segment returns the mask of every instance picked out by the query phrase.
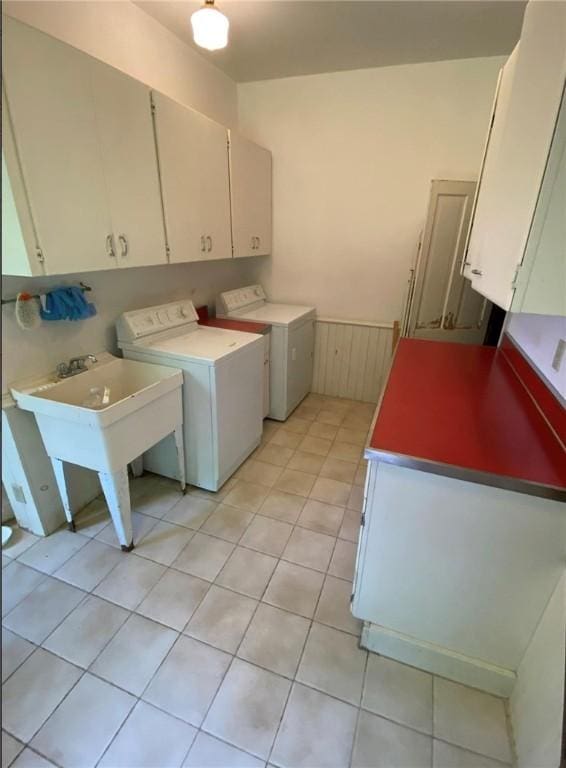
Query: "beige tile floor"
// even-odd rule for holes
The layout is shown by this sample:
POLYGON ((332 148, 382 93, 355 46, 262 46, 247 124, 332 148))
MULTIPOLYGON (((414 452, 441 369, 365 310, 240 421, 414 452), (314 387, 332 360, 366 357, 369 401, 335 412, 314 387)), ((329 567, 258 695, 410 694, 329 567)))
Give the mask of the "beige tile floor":
POLYGON ((309 395, 284 425, 266 421, 262 445, 218 494, 193 489, 183 497, 172 482, 148 475, 132 483, 136 548, 129 554, 120 553, 103 499, 97 499, 78 516, 77 535, 62 530, 43 540, 19 530, 3 553, 2 768, 40 766, 131 768, 278 766, 284 768, 347 766, 358 768, 494 768, 513 762, 504 706, 501 700, 359 649, 359 622, 348 612, 365 472, 362 449, 374 407, 370 405, 309 395))

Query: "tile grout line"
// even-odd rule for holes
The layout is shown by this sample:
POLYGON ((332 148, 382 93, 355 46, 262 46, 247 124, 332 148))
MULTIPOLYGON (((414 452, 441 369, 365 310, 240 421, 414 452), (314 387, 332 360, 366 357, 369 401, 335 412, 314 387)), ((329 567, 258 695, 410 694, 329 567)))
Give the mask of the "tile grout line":
POLYGON ((366 649, 366 656, 364 666, 364 671, 362 680, 362 684, 360 696, 360 704, 357 709, 356 719, 348 763, 349 768, 351 768, 353 760, 355 748, 358 736, 360 716, 361 718, 362 706, 367 680, 367 673, 369 662, 369 654, 366 649))
MULTIPOLYGON (((323 623, 321 622, 316 622, 314 617, 315 617, 324 587, 324 586, 329 575, 340 580, 348 582, 348 580, 330 573, 328 569, 333 556, 339 541, 350 541, 339 536, 340 528, 338 532, 333 538, 335 539, 334 543, 333 552, 330 559, 328 567, 325 571, 320 571, 317 569, 310 568, 299 563, 295 564, 301 567, 305 567, 309 570, 319 573, 322 573, 324 577, 321 589, 319 591, 318 596, 314 610, 313 615, 309 620, 309 628, 306 634, 305 638, 299 659, 293 678, 290 682, 289 693, 282 711, 282 713, 278 727, 273 740, 269 754, 268 761, 271 756, 279 732, 280 726, 284 716, 287 709, 289 697, 292 690, 295 684, 299 684, 296 677, 302 661, 307 643, 311 633, 314 623, 323 623)), ((264 602, 263 598, 268 587, 270 583, 274 573, 277 567, 280 562, 290 562, 285 560, 282 556, 283 552, 279 557, 274 556, 269 553, 262 552, 261 550, 253 550, 253 548, 247 546, 240 543, 243 536, 245 532, 249 527, 257 516, 261 516, 261 507, 254 513, 252 513, 252 516, 248 523, 246 527, 242 532, 239 539, 236 542, 230 541, 230 544, 234 544, 234 547, 240 546, 240 547, 254 551, 257 551, 268 556, 273 557, 277 560, 271 575, 259 598, 252 598, 257 600, 257 603, 248 623, 244 631, 234 654, 231 654, 232 657, 227 669, 219 685, 208 709, 206 713, 202 722, 204 723, 209 711, 217 696, 222 686, 227 673, 232 668, 235 658, 241 658, 237 656, 237 655, 248 631, 251 624, 261 604, 269 605, 269 603, 264 602)), ((165 570, 161 575, 158 580, 153 586, 147 593, 145 597, 138 603, 134 609, 126 609, 129 614, 121 625, 111 637, 95 659, 91 664, 92 665, 107 646, 115 635, 125 623, 133 615, 138 615, 137 610, 143 601, 151 592, 161 581, 165 576, 166 572, 170 569, 182 573, 186 573, 174 567, 173 563, 174 563, 178 556, 177 556, 170 565, 164 565, 163 563, 159 563, 159 565, 163 566, 165 570)), ((187 621, 184 629, 180 631, 174 629, 177 633, 177 637, 175 641, 167 653, 164 659, 166 659, 172 649, 178 641, 180 636, 188 636, 184 634, 186 628, 192 617, 197 610, 200 605, 205 598, 209 591, 211 586, 214 584, 228 590, 233 592, 237 594, 243 594, 236 590, 229 587, 225 587, 216 583, 216 579, 221 572, 224 567, 231 556, 229 555, 223 566, 215 577, 214 581, 209 581, 208 579, 204 579, 209 585, 207 590, 203 596, 187 621)), ((136 706, 138 702, 144 700, 140 697, 143 695, 160 668, 164 660, 163 659, 161 663, 158 667, 151 678, 146 687, 140 696, 133 695, 135 700, 136 698, 136 703, 135 703, 109 743, 106 748, 102 755, 104 755, 110 745, 118 735, 123 727, 130 717, 134 707, 136 706)), ((52 631, 43 641, 44 643, 56 630, 73 612, 77 607, 77 609, 85 603, 89 595, 93 594, 93 590, 97 588, 97 587, 100 582, 90 590, 82 590, 86 593, 77 606, 70 611, 59 623, 52 631)), ((368 659, 368 655, 366 652, 366 660, 365 664, 362 688, 361 697, 360 701, 363 701, 363 692, 365 688, 366 683, 367 671, 368 659)), ((191 539, 197 532, 217 538, 221 540, 226 541, 226 540, 202 530, 200 528, 196 529, 190 529, 192 533, 191 539)), ((192 749, 196 738, 200 732, 207 733, 207 732, 203 730, 201 726, 196 728, 196 732, 195 737, 192 742, 186 755, 185 756, 185 760, 191 749, 192 749)), ((78 683, 87 672, 95 677, 100 677, 86 669, 80 668, 81 674, 75 685, 78 683)), ((340 702, 347 703, 352 706, 350 702, 345 702, 345 700, 339 698, 325 692, 321 691, 323 694, 340 702)), ((360 703, 357 707, 358 711, 356 723, 356 731, 357 733, 358 723, 361 711, 364 709, 360 703)), ((178 718, 165 710, 163 710, 159 707, 155 707, 155 705, 150 705, 160 710, 184 723, 187 722, 179 718, 178 718)), ((292 531, 290 535, 291 536, 293 531, 297 528, 304 528, 296 521, 291 525, 292 531)), ((422 734, 422 732, 412 728, 402 723, 396 723, 399 725, 415 732, 422 734)), ((62 579, 58 579, 58 577, 53 574, 46 574, 42 571, 39 571, 44 577, 51 576, 63 582, 65 581, 62 579)), ((246 660, 242 660, 247 663, 259 669, 263 670, 264 668, 252 662, 246 660)), ((70 690, 49 716, 45 722, 50 718, 52 714, 56 711, 62 702, 70 692, 70 690)), ((119 690, 125 690, 109 681, 99 678, 100 679, 118 689, 119 690)), ((282 610, 292 615, 301 615, 299 614, 294 614, 293 612, 286 609, 275 606, 278 610, 282 610)), ((159 625, 171 629, 169 626, 153 619, 148 619, 159 625)), ((348 636, 352 634, 344 630, 334 627, 332 628, 348 636)), ((289 680, 287 677, 271 670, 265 670, 267 671, 280 676, 284 679, 289 680)), ((199 642, 204 642, 205 645, 209 645, 209 647, 215 648, 217 647, 196 638, 193 638, 199 642)), ((109 599, 98 597, 105 602, 112 605, 116 605, 116 604, 108 600, 109 599)), ((28 658, 36 652, 37 648, 43 646, 37 646, 32 642, 34 649, 28 658)), ((343 525, 345 515, 347 510, 352 508, 346 506, 342 509, 344 509, 344 514, 342 522, 343 525)), ((26 660, 25 660, 11 673, 10 677, 17 671, 26 660)), ((303 683, 300 684, 303 685, 314 690, 318 690, 313 686, 303 683)), ((230 744, 230 742, 226 742, 221 738, 214 736, 214 738, 218 738, 219 741, 230 744)), ((389 718, 384 717, 376 713, 372 713, 386 720, 389 720, 389 718)), ((114 569, 113 567, 106 576, 101 579, 102 582, 114 569)), ((351 491, 356 487, 356 483, 351 483, 351 491)), ((268 490, 268 495, 274 489, 272 485, 268 490)), ((70 557, 74 557, 81 550, 79 549, 70 557)), ((191 575, 193 574, 187 574, 187 575, 202 579, 202 577, 191 575)), ((163 517, 159 518, 153 518, 158 521, 163 519, 163 517)), ((362 464, 361 460, 357 465, 359 468, 362 464)), ((164 514, 165 516, 171 510, 166 510, 164 514)), ((178 525, 175 523, 171 523, 171 521, 164 521, 174 525, 178 525)), ((146 558, 140 555, 144 560, 150 560, 150 558, 146 558)), ((306 503, 307 497, 301 497, 305 499, 303 506, 306 503)), ((93 541, 93 538, 84 536, 84 537, 93 541)), ((434 716, 434 700, 433 701, 433 718, 434 716)), ((482 754, 480 753, 474 753, 473 750, 466 750, 472 752, 475 754, 482 754)), ((132 695, 131 692, 127 691, 128 695, 132 695)), ((291 460, 292 456, 291 455, 287 463, 291 460)), ((320 472, 315 476, 320 477, 320 472)), ((78 666, 69 661, 73 666, 78 666)), ((188 726, 196 727, 189 723, 188 726)), ((26 566, 36 570, 32 566, 26 566)), ((186 526, 177 526, 182 528, 186 526)), ((434 675, 433 677, 433 686, 434 684, 434 675)), ((434 739, 434 733, 431 738, 434 739)), ((394 724, 396 721, 391 720, 394 724)), ((247 750, 243 750, 241 751, 247 752, 247 750)), ((241 746, 236 748, 241 749, 241 746)), ((153 517, 152 514, 148 516, 153 517)), ((232 552, 236 550, 233 548, 232 552)), ((62 565, 58 567, 63 567, 63 563, 62 565)), ((73 690, 75 686, 70 689, 73 690)), ((452 742, 445 742, 450 744, 452 742)), ((101 760, 102 756, 98 759, 101 760)), ((175 507, 175 504, 171 505, 175 507)), ((357 510, 351 510, 355 512, 357 510)), ((156 562, 155 560, 150 562, 156 562)), ((120 564, 118 563, 114 567, 120 564)), ((13 633, 17 635, 19 633, 13 633)), ((453 746, 459 746, 458 744, 453 746)), ((505 765, 503 762, 501 765, 505 765)), ((244 480, 243 482, 248 482, 244 480)), ((188 541, 186 547, 189 543, 188 541)), ((43 723, 41 727, 39 728, 43 727, 43 723)), ((36 734, 34 734, 33 739, 36 734)), ((355 737, 354 742, 355 744, 355 737)))
POLYGON ((314 620, 318 607, 324 586, 325 580, 323 580, 313 611, 312 616, 309 620, 309 626, 307 630, 297 665, 294 674, 279 721, 266 761, 266 765, 270 763, 273 752, 289 702, 290 697, 296 683, 298 683, 297 679, 297 675, 304 657, 305 650, 311 633, 314 620))
MULTIPOLYGON (((303 685, 308 688, 323 694, 337 701, 354 706, 351 702, 320 689, 311 684, 297 680, 296 676, 300 666, 308 638, 312 629, 313 624, 317 623, 323 626, 330 626, 332 629, 348 636, 357 636, 344 630, 334 627, 330 625, 326 625, 321 622, 316 621, 315 617, 322 592, 323 587, 322 587, 317 600, 317 604, 314 610, 313 618, 309 619, 309 628, 307 632, 297 667, 293 678, 290 678, 280 673, 264 667, 256 663, 237 656, 237 653, 253 619, 257 610, 261 604, 267 605, 271 605, 271 604, 263 602, 263 596, 258 600, 258 604, 255 609, 235 653, 233 654, 228 652, 228 655, 232 655, 232 660, 229 665, 223 678, 217 689, 209 708, 209 710, 219 691, 225 676, 232 665, 235 658, 237 658, 261 670, 275 674, 291 682, 291 688, 295 683, 303 685)), ((82 673, 76 684, 78 684, 79 680, 87 673, 121 691, 126 693, 140 701, 145 701, 142 697, 165 660, 181 636, 188 637, 215 650, 219 650, 227 654, 227 652, 208 642, 184 633, 184 630, 179 631, 172 628, 168 625, 163 624, 153 619, 149 619, 152 621, 167 629, 177 632, 178 636, 175 641, 146 686, 143 691, 139 696, 109 680, 94 672, 90 668, 101 654, 114 637, 120 630, 131 616, 134 615, 134 611, 129 611, 129 615, 111 637, 92 662, 88 668, 84 668, 74 663, 54 652, 41 646, 34 645, 34 650, 18 667, 22 665, 29 658, 34 654, 36 650, 41 649, 56 656, 66 662, 79 669, 82 673)), ((363 711, 365 711, 382 719, 404 728, 420 735, 427 736, 434 740, 435 739, 444 743, 451 745, 480 756, 489 758, 498 762, 503 766, 507 766, 508 764, 491 757, 483 753, 472 750, 467 747, 463 747, 459 744, 444 739, 435 735, 433 726, 433 732, 429 734, 412 726, 394 719, 385 715, 363 707, 363 703, 357 706, 357 708, 363 711)), ((60 705, 70 692, 70 690, 61 702, 54 709, 34 734, 28 743, 29 744, 34 737, 60 705)), ((367 665, 369 657, 366 651, 366 664, 364 674, 364 681, 362 689, 362 702, 363 700, 363 690, 365 689, 365 685, 367 672, 367 665)), ((272 606, 292 615, 298 616, 301 618, 307 618, 299 614, 293 613, 292 611, 276 606, 272 606)), ((174 717, 176 716, 154 704, 150 704, 161 711, 174 717)), ((185 722, 192 727, 197 727, 192 724, 177 717, 181 722, 185 722)), ((9 731, 5 731, 18 740, 21 740, 9 731)), ((432 679, 432 685, 434 686, 435 675, 431 675, 432 679)), ((108 601, 103 600, 113 606, 114 604, 108 601)), ((434 716, 434 701, 433 703, 433 718, 434 716)), ((85 594, 85 601, 88 595, 89 594, 85 594)), ((263 594, 264 594, 267 589, 268 583, 263 594)), ((81 605, 84 601, 83 599, 79 605, 81 605)), ((8 677, 11 677, 15 671, 8 677)), ((201 601, 204 600, 205 594, 201 601)), ((196 612, 196 608, 192 615, 196 612)), ((198 730, 202 730, 201 726, 198 730)), ((203 731, 204 733, 208 733, 207 731, 203 731)), ((187 623, 187 625, 190 621, 190 618, 187 623)), ((237 594, 242 594, 240 593, 234 592, 237 594)), ((65 620, 64 618, 61 623, 65 620)))
MULTIPOLYGON (((362 706, 353 705, 350 701, 347 701, 327 692, 313 686, 312 684, 306 683, 296 679, 296 676, 292 679, 273 671, 262 667, 253 662, 242 659, 240 659, 262 671, 266 671, 284 678, 291 683, 291 690, 295 684, 301 685, 325 696, 339 703, 347 705, 359 710, 360 712, 366 712, 380 719, 410 731, 418 735, 430 738, 432 741, 436 740, 464 751, 477 756, 490 759, 501 766, 501 768, 511 768, 512 764, 503 762, 498 759, 477 751, 473 750, 468 747, 464 747, 461 745, 433 735, 417 729, 407 724, 393 719, 385 715, 367 709, 362 706)), ((83 673, 77 682, 87 673, 101 681, 124 693, 126 693, 136 699, 136 704, 141 701, 142 702, 148 704, 163 713, 191 727, 195 728, 198 732, 202 732, 229 745, 247 753, 257 759, 257 756, 239 746, 235 745, 221 737, 204 730, 201 725, 199 728, 192 723, 188 722, 157 705, 147 701, 125 689, 106 679, 101 677, 97 674, 80 668, 83 673)), ((27 746, 29 746, 29 742, 24 742, 17 736, 8 730, 4 729, 6 733, 27 746)), ((57 706, 44 722, 40 728, 34 734, 33 739, 37 733, 43 726, 59 706, 58 704, 57 706)), ((221 650, 203 641, 197 640, 197 642, 201 642, 206 645, 216 650, 221 650)), ((239 658, 241 657, 232 656, 232 660, 229 665, 226 674, 229 670, 235 658, 239 658)), ((222 684, 221 682, 213 698, 213 702, 222 684)), ((281 722, 287 706, 286 704, 280 722, 281 722)), ((126 718, 127 719, 129 717, 134 706, 126 718)), ((30 748, 37 751, 35 747, 30 748)), ((123 723, 120 727, 120 731, 123 725, 123 723)), ((275 736, 274 742, 275 744, 276 737, 275 736)), ((312 623, 318 623, 313 621, 312 623)), ((307 635, 307 639, 310 632, 307 635)), ((222 681, 223 682, 225 674, 222 681)))
MULTIPOLYGON (((190 637, 210 647, 221 650, 208 641, 194 637, 185 631, 192 618, 206 597, 211 586, 215 586, 238 595, 257 601, 258 604, 254 610, 253 616, 261 604, 276 608, 288 614, 311 620, 307 617, 301 614, 296 613, 287 608, 269 603, 263 599, 277 566, 274 569, 260 599, 241 592, 232 587, 219 584, 215 581, 209 581, 201 577, 193 576, 182 571, 175 571, 177 572, 204 581, 208 583, 208 590, 199 601, 183 628, 179 630, 157 619, 138 612, 138 608, 166 574, 168 569, 164 573, 141 601, 137 604, 135 608, 128 608, 105 597, 97 595, 92 592, 89 593, 85 592, 81 602, 68 613, 39 644, 30 640, 9 627, 4 627, 9 631, 34 646, 34 650, 40 648, 86 671, 91 672, 90 668, 95 662, 115 636, 129 619, 134 615, 148 620, 166 629, 174 631, 181 635, 190 637), (71 614, 85 603, 89 597, 93 597, 103 602, 112 607, 117 607, 129 614, 110 637, 101 650, 89 665, 88 667, 84 668, 53 650, 45 647, 44 644, 61 626, 71 614)), ((352 583, 347 579, 325 572, 317 571, 308 567, 299 565, 299 566, 316 573, 322 573, 325 578, 320 592, 319 599, 322 594, 327 575, 347 583, 352 583)), ((357 637, 357 634, 324 622, 313 619, 312 620, 320 624, 353 637, 357 637)), ((5 682, 13 675, 16 670, 15 668, 11 674, 6 678, 5 682)), ((280 562, 290 562, 277 558, 273 558, 280 562)), ((27 659, 24 659, 18 667, 22 665, 27 659)), ((106 679, 102 677, 100 679, 106 679)))

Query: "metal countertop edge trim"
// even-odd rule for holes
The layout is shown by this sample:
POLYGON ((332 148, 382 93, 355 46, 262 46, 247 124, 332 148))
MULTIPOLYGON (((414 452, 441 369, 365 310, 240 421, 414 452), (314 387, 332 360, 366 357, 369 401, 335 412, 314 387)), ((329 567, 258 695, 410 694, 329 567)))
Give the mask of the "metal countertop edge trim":
POLYGON ((369 447, 364 453, 364 457, 369 461, 379 461, 394 465, 460 480, 516 492, 541 498, 564 502, 566 502, 566 488, 545 485, 524 479, 490 473, 454 465, 445 464, 403 454, 390 453, 369 447))

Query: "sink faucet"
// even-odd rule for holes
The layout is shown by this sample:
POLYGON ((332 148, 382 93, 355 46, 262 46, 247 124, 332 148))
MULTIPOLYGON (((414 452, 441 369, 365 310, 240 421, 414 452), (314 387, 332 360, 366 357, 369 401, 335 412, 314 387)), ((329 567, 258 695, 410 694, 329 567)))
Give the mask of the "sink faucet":
POLYGON ((62 362, 58 364, 56 368, 58 377, 61 378, 65 378, 76 375, 84 371, 89 370, 85 362, 90 361, 96 364, 97 358, 91 354, 87 354, 79 357, 71 358, 68 363, 62 362))

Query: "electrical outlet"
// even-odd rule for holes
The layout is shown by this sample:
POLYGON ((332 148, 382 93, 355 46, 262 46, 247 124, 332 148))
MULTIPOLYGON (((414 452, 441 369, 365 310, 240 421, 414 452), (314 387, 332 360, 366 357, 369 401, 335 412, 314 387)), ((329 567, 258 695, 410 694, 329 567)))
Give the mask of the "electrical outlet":
POLYGON ((292 352, 291 357, 292 361, 296 361, 296 348, 292 348, 292 352))
POLYGON ((558 372, 560 369, 566 350, 566 339, 560 339, 557 344, 553 359, 552 364, 553 369, 558 372))

